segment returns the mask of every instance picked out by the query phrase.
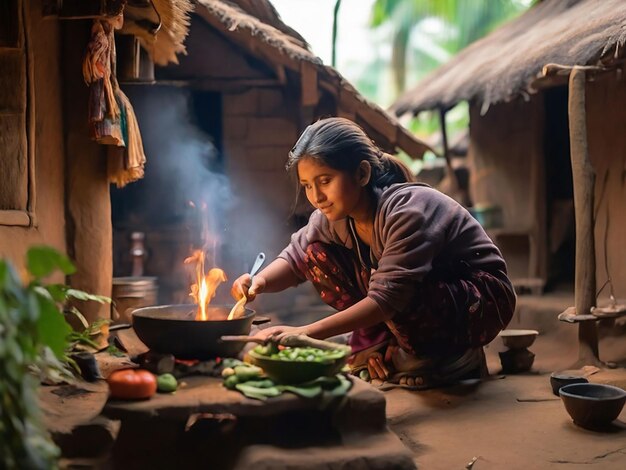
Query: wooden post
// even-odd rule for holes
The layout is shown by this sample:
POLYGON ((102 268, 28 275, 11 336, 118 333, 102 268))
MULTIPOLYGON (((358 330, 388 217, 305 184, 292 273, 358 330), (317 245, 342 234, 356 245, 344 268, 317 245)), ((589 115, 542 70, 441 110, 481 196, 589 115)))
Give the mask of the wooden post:
MULTIPOLYGON (((594 230, 594 200, 595 174, 589 159, 586 119, 585 98, 586 72, 574 66, 569 78, 569 90, 568 105, 570 145, 575 213, 576 249, 575 272, 575 307, 577 315, 585 315, 590 313, 591 308, 595 303, 596 277, 594 230)), ((598 348, 598 335, 595 321, 581 321, 579 325, 579 356, 577 366, 600 364, 598 348)))
POLYGON ((446 173, 443 181, 438 188, 461 204, 467 207, 469 204, 469 198, 465 192, 461 190, 460 182, 456 173, 453 168, 451 159, 447 133, 446 117, 446 112, 443 108, 439 108, 439 116, 442 140, 442 150, 446 165, 446 173), (444 180, 448 180, 446 185, 444 180))

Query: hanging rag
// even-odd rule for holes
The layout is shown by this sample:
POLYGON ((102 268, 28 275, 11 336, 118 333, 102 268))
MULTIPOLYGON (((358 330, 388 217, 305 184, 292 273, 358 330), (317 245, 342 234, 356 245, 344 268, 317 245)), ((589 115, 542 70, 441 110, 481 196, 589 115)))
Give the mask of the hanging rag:
POLYGON ((125 147, 109 147, 108 154, 107 171, 109 182, 114 183, 120 188, 143 177, 146 158, 144 153, 141 135, 137 119, 129 99, 119 88, 116 93, 120 106, 122 120, 121 118, 125 147))
POLYGON ((120 188, 143 177, 146 160, 138 122, 133 108, 128 98, 119 87, 115 73, 116 55, 114 33, 117 24, 121 28, 121 18, 95 20, 92 29, 92 34, 83 63, 83 77, 90 88, 89 107, 89 120, 92 138, 99 143, 107 145, 107 173, 109 182, 114 183, 120 188))
POLYGON ((83 76, 85 81, 89 86, 89 96, 88 113, 92 138, 99 143, 110 145, 124 145, 119 119, 120 110, 115 97, 112 69, 112 54, 114 47, 114 32, 113 25, 107 20, 95 20, 92 28, 91 37, 83 63, 83 76))

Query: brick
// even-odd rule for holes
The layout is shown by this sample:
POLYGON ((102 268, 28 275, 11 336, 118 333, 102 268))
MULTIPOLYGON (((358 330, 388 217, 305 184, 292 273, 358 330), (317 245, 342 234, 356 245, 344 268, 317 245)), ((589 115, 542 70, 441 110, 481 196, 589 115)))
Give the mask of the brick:
POLYGON ((253 88, 242 93, 236 94, 223 94, 223 110, 224 116, 229 116, 252 115, 256 114, 259 108, 259 91, 257 88, 253 88))
POLYGON ((247 145, 260 145, 264 146, 277 145, 279 146, 284 145, 291 148, 297 139, 298 135, 298 130, 294 121, 284 119, 263 117, 250 117, 248 120, 248 136, 246 142, 247 145))

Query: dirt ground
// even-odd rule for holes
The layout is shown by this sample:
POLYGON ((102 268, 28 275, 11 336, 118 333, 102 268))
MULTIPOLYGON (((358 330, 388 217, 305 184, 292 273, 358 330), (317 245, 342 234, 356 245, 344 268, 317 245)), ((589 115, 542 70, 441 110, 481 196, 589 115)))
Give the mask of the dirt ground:
MULTIPOLYGON (((582 468, 607 469, 626 468, 626 407, 609 432, 588 431, 574 425, 559 398, 552 394, 548 378, 551 372, 569 368, 577 359, 577 326, 557 321, 556 315, 573 303, 573 295, 566 293, 558 293, 540 297, 520 297, 518 311, 509 328, 536 328, 541 334, 529 349, 537 355, 532 370, 523 374, 503 376, 497 352, 505 350, 499 337, 486 348, 490 378, 482 383, 437 390, 414 392, 398 389, 386 392, 388 424, 414 454, 419 469, 557 469, 582 468)), ((601 328, 600 356, 602 360, 618 362, 618 368, 603 370, 589 377, 589 381, 609 383, 626 388, 626 345, 623 328, 618 325, 609 336, 607 328, 601 328)))

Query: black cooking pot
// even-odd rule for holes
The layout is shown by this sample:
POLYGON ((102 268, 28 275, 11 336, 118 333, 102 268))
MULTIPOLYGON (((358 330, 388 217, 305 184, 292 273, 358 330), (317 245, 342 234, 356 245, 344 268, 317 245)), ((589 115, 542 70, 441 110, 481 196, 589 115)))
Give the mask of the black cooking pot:
POLYGON ((181 305, 168 305, 140 308, 132 312, 133 327, 140 340, 153 351, 172 354, 177 358, 188 359, 208 359, 218 357, 235 357, 246 343, 240 342, 222 342, 219 338, 223 335, 249 335, 255 311, 246 308, 243 316, 232 320, 226 320, 232 306, 208 306, 207 315, 214 320, 202 321, 195 320, 197 305, 183 304, 181 305))

